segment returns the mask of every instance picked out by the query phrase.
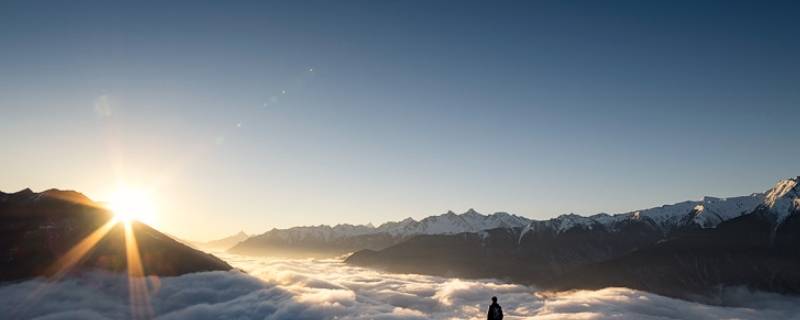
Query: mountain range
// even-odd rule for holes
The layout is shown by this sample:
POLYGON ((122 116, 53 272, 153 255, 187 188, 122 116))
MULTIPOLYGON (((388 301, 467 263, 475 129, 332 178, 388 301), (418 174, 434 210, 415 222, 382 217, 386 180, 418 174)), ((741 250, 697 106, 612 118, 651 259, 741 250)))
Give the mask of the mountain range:
POLYGON ((347 263, 395 272, 431 274, 462 277, 494 277, 556 290, 601 288, 618 286, 638 289, 669 296, 713 303, 725 288, 737 286, 778 293, 800 294, 800 186, 799 177, 781 181, 765 192, 727 199, 707 197, 700 201, 690 201, 615 215, 600 214, 591 216, 563 215, 546 221, 533 221, 524 227, 500 228, 473 233, 421 235, 380 250, 362 249, 346 259, 347 263))
POLYGON ((644 290, 669 296, 714 303, 713 297, 728 286, 743 286, 772 292, 800 294, 800 190, 799 177, 780 181, 765 192, 730 198, 711 197, 617 214, 602 213, 586 216, 567 214, 545 220, 535 220, 503 212, 486 215, 470 210, 461 214, 450 212, 418 220, 410 219, 378 225, 325 225, 275 229, 249 238, 230 249, 231 253, 298 257, 321 256, 336 256, 355 252, 346 258, 347 263, 394 272, 477 278, 490 277, 557 290, 621 286, 644 290))
POLYGON ((333 226, 324 225, 295 227, 286 229, 273 229, 263 234, 250 237, 232 247, 229 252, 240 254, 306 257, 311 256, 336 256, 363 249, 380 250, 420 235, 447 235, 465 233, 479 233, 494 229, 520 229, 519 242, 530 232, 546 232, 560 233, 576 228, 590 229, 599 228, 615 230, 624 226, 631 220, 643 220, 659 233, 664 234, 691 225, 703 228, 711 228, 722 222, 741 215, 752 210, 764 200, 765 194, 755 193, 747 196, 726 198, 706 197, 699 201, 689 201, 647 209, 612 215, 602 213, 589 216, 582 216, 574 214, 565 214, 549 220, 534 220, 504 212, 483 215, 471 208, 460 215, 450 211, 440 215, 430 216, 418 221, 412 218, 407 218, 401 221, 384 223, 376 227, 372 224, 362 225, 341 224, 333 226))
POLYGON ((450 211, 441 215, 428 217, 418 221, 411 218, 396 222, 388 222, 376 227, 371 224, 363 225, 340 224, 335 226, 320 225, 316 226, 297 227, 286 229, 273 229, 261 235, 253 236, 231 248, 228 252, 240 254, 300 257, 328 257, 351 253, 363 249, 379 250, 401 242, 418 235, 473 233, 491 229, 504 228, 519 228, 527 225, 532 221, 526 218, 502 212, 489 215, 483 215, 471 209, 461 215, 450 211))

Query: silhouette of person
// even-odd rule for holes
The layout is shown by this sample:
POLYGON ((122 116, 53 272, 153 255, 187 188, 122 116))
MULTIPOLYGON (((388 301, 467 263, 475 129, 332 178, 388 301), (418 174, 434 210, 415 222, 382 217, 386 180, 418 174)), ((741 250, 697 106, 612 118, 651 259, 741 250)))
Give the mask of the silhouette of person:
POLYGON ((488 313, 487 316, 487 320, 502 320, 503 318, 503 314, 501 306, 497 303, 497 298, 498 297, 494 296, 491 298, 492 302, 492 303, 489 307, 488 313))

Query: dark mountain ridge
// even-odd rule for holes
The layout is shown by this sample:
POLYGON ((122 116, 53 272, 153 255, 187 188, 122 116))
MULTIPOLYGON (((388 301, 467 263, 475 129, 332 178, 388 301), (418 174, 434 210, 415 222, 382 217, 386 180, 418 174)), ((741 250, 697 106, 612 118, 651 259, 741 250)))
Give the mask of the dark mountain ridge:
MULTIPOLYGON (((0 281, 20 280, 40 276, 51 276, 63 271, 65 254, 113 219, 113 213, 78 192, 52 189, 39 193, 26 189, 15 193, 0 193, 0 281)), ((136 239, 144 271, 146 275, 171 276, 194 272, 217 270, 231 270, 231 266, 214 256, 185 246, 162 233, 142 223, 132 222, 131 228, 136 239)), ((108 225, 107 231, 86 254, 69 269, 73 271, 100 269, 121 272, 127 270, 126 244, 123 223, 108 225)))

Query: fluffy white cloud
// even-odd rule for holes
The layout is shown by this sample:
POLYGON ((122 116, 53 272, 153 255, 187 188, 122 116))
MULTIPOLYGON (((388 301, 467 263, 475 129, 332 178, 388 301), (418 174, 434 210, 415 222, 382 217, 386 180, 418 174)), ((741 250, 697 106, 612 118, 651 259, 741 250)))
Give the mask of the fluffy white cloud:
MULTIPOLYGON (((720 300, 738 307, 718 307, 683 301, 623 288, 557 293, 537 292, 535 288, 504 283, 494 280, 468 280, 404 274, 390 274, 346 265, 336 260, 270 260, 236 256, 224 256, 229 262, 249 273, 229 272, 206 272, 151 280, 150 299, 153 314, 160 319, 483 319, 490 296, 497 295, 508 319, 779 319, 800 319, 800 298, 735 289, 727 290, 720 300)), ((0 314, 18 318, 55 319, 122 319, 130 317, 127 279, 122 275, 99 272, 92 272, 73 276, 56 283, 33 280, 0 286, 0 314)))

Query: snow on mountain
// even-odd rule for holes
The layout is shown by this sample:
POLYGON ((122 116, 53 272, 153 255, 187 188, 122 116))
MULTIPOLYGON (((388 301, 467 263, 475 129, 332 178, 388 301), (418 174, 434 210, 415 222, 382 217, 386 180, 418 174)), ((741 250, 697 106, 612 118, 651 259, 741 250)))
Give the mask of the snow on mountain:
POLYGON ((383 232, 391 234, 395 236, 405 234, 409 234, 413 233, 412 228, 413 230, 418 222, 410 217, 398 222, 387 222, 383 224, 376 228, 376 231, 383 232))
POLYGON ((648 219, 664 231, 690 223, 694 223, 703 228, 714 228, 720 223, 750 212, 756 208, 764 200, 764 194, 760 193, 755 193, 747 196, 723 198, 705 196, 702 201, 686 201, 670 205, 668 205, 621 214, 622 217, 629 216, 635 219, 648 219))
MULTIPOLYGON (((751 212, 765 201, 765 193, 755 193, 750 195, 730 198, 704 197, 702 201, 686 201, 678 203, 612 215, 602 213, 589 216, 584 216, 573 214, 567 214, 543 221, 533 221, 523 229, 519 237, 520 242, 529 231, 536 231, 549 230, 556 233, 561 233, 574 228, 579 228, 589 230, 600 227, 613 231, 617 229, 621 222, 628 220, 646 221, 651 223, 664 232, 689 224, 694 224, 702 228, 713 228, 723 222, 751 212)), ((784 194, 791 194, 787 189, 794 188, 797 184, 795 179, 795 184, 783 181, 770 191, 775 194, 772 198, 779 200, 771 201, 784 218, 791 211, 787 207, 800 208, 800 200, 788 199, 784 194)))
POLYGON ((456 214, 451 211, 441 215, 428 217, 418 221, 409 218, 404 220, 402 224, 388 223, 381 225, 378 229, 391 234, 405 236, 420 234, 452 234, 466 232, 478 232, 484 230, 499 228, 506 228, 523 227, 528 224, 531 220, 519 216, 513 215, 503 212, 499 212, 489 215, 483 215, 477 212, 473 209, 470 209, 462 214, 456 214))
POLYGON ((527 231, 545 228, 550 228, 558 233, 577 227, 585 229, 591 229, 598 226, 602 226, 610 230, 615 230, 618 223, 629 219, 650 221, 662 231, 666 231, 689 224, 694 224, 702 228, 714 228, 723 222, 751 212, 761 205, 765 206, 774 214, 778 224, 782 223, 791 213, 800 211, 800 177, 780 181, 765 193, 755 193, 745 196, 722 198, 706 196, 702 201, 686 201, 674 204, 612 215, 602 213, 586 217, 573 214, 563 215, 543 222, 535 221, 531 222, 540 226, 526 226, 520 240, 527 231))
POLYGON ((702 227, 707 228, 714 227, 720 223, 737 217, 750 212, 760 204, 764 199, 764 194, 759 193, 748 196, 725 198, 705 197, 702 203, 695 206, 695 213, 692 220, 702 227))
POLYGON ((768 190, 764 202, 765 206, 771 210, 776 216, 776 220, 778 224, 782 223, 792 212, 800 211, 800 185, 797 184, 800 180, 800 176, 796 177, 797 178, 783 180, 779 182, 772 189, 768 190))
POLYGON ((693 211, 697 206, 703 203, 700 201, 685 201, 679 203, 646 209, 627 213, 629 215, 634 219, 640 220, 645 219, 649 219, 657 225, 663 228, 667 229, 671 227, 676 226, 680 223, 681 219, 693 211))
POLYGON ((318 240, 327 241, 341 238, 372 234, 385 233, 398 237, 405 237, 423 234, 451 234, 467 232, 478 232, 485 230, 499 228, 522 228, 532 221, 526 218, 502 212, 495 213, 490 215, 483 215, 472 209, 460 214, 449 211, 441 215, 427 217, 419 221, 409 218, 396 222, 387 222, 377 227, 370 225, 360 225, 342 224, 331 227, 326 225, 297 227, 286 229, 275 229, 268 231, 266 235, 279 238, 289 242, 308 240, 318 240))
POLYGON ((362 225, 340 224, 332 227, 327 225, 311 226, 295 227, 287 229, 274 229, 266 233, 266 235, 279 238, 290 243, 308 240, 315 240, 328 241, 341 238, 375 233, 375 228, 370 225, 362 225))

